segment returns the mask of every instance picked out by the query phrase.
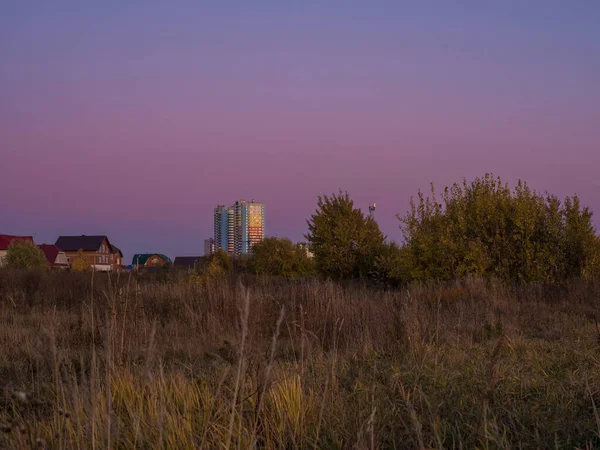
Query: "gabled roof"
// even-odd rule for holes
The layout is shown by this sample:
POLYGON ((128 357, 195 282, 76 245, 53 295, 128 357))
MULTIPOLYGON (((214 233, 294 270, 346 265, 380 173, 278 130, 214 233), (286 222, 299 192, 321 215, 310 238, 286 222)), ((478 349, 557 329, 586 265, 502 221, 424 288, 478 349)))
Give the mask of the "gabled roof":
POLYGON ((111 244, 112 253, 115 254, 119 254, 121 258, 123 257, 123 253, 122 252, 119 248, 114 245, 111 244))
POLYGON ((62 252, 56 245, 48 244, 42 244, 37 246, 40 248, 46 257, 50 265, 55 266, 61 266, 68 267, 68 264, 64 264, 56 263, 57 255, 62 252))
POLYGON ((167 264, 171 264, 172 262, 170 258, 163 254, 157 253, 149 253, 145 254, 135 254, 132 259, 132 265, 145 265, 148 259, 152 257, 153 256, 157 256, 161 258, 162 258, 166 265, 167 264))
POLYGON ((12 242, 12 241, 17 240, 24 240, 33 242, 33 238, 30 236, 21 236, 5 235, 1 235, 0 233, 0 250, 7 250, 12 242))
POLYGON ((201 259, 201 257, 199 256, 186 256, 182 257, 176 257, 173 264, 175 267, 186 268, 194 268, 197 261, 201 259))
POLYGON ((108 237, 102 235, 92 236, 80 235, 82 236, 60 236, 56 242, 55 245, 64 251, 71 252, 75 252, 79 250, 88 251, 98 251, 105 238, 108 242, 108 237))

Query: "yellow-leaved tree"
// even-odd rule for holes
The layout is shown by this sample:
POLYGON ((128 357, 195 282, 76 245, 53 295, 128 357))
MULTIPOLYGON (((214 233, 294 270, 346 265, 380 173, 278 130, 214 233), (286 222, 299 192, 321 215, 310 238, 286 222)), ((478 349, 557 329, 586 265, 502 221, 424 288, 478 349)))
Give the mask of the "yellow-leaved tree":
POLYGON ((72 270, 79 272, 85 272, 91 270, 91 266, 87 258, 82 249, 80 249, 77 256, 73 262, 72 260, 71 266, 72 270))

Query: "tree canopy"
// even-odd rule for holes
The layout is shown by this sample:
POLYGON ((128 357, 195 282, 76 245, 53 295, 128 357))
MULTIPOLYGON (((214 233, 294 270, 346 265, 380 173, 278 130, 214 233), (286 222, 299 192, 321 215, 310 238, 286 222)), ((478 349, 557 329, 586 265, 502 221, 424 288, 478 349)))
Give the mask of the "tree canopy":
POLYGON ((80 249, 77 254, 77 256, 71 263, 71 270, 79 272, 86 272, 91 270, 91 265, 89 262, 87 257, 82 249, 80 249))
POLYGON ((6 257, 7 261, 7 266, 16 269, 30 269, 35 268, 40 269, 44 269, 48 267, 48 262, 42 250, 29 240, 18 239, 13 241, 8 248, 6 257))
POLYGON ((366 217, 361 210, 355 207, 347 192, 340 191, 337 195, 319 197, 316 211, 307 222, 309 231, 305 236, 313 253, 318 270, 323 274, 335 279, 359 278, 363 279, 369 276, 375 267, 376 260, 383 250, 385 239, 376 222, 370 217, 366 217))
POLYGON ((407 272, 410 279, 449 279, 469 274, 497 276, 501 278, 524 282, 537 281, 556 283, 572 278, 585 276, 595 269, 597 240, 592 222, 592 212, 581 204, 578 196, 568 197, 562 202, 555 196, 534 191, 524 181, 519 181, 513 190, 490 173, 469 183, 465 180, 445 188, 438 201, 433 185, 430 197, 419 191, 417 200, 411 199, 410 209, 404 217, 399 217, 405 241, 407 272))
POLYGON ((248 262, 249 270, 253 273, 259 275, 272 275, 290 277, 308 275, 314 271, 314 263, 307 253, 306 247, 301 244, 295 244, 290 240, 286 238, 268 237, 252 246, 252 254, 248 262))

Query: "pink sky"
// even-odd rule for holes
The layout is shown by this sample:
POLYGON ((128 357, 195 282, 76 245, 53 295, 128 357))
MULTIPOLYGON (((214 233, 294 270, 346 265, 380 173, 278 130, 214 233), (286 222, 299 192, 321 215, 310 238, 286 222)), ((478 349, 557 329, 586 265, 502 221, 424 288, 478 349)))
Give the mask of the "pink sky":
POLYGON ((318 195, 345 189, 365 211, 370 201, 378 202, 376 217, 390 239, 400 240, 395 213, 405 213, 410 197, 433 181, 439 186, 491 172, 512 183, 521 177, 535 188, 563 196, 578 193, 585 204, 600 212, 600 87, 600 32, 596 24, 600 13, 597 2, 539 2, 499 2, 494 6, 459 8, 431 2, 402 9, 394 3, 345 2, 343 9, 313 4, 286 7, 272 1, 255 8, 200 5, 185 1, 176 8, 106 3, 90 8, 73 1, 33 5, 14 4, 0 20, 0 193, 0 233, 35 234, 38 241, 53 242, 59 234, 106 234, 127 253, 160 252, 173 256, 202 253, 202 240, 212 234, 212 208, 217 204, 252 198, 267 204, 267 233, 301 240, 318 195))

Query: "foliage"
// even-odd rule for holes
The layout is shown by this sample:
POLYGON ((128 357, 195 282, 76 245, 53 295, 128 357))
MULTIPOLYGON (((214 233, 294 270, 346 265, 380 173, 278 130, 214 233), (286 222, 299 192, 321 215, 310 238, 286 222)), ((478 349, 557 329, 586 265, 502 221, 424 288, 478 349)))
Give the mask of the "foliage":
POLYGON ((395 242, 388 243, 386 242, 380 254, 376 259, 374 264, 373 277, 378 283, 388 286, 399 287, 411 277, 407 270, 410 255, 407 248, 398 246, 395 242))
POLYGON ((562 203, 554 195, 538 193, 530 188, 521 180, 513 190, 489 173, 468 185, 466 180, 444 190, 438 202, 433 185, 430 198, 419 192, 416 203, 412 198, 408 215, 399 218, 409 256, 406 268, 408 278, 417 280, 434 279, 446 280, 469 275, 491 275, 515 281, 560 283, 568 279, 585 276, 587 272, 593 272, 598 264, 593 252, 596 241, 591 210, 581 206, 578 196, 568 197, 562 203))
POLYGON ((291 240, 284 238, 268 237, 252 246, 252 254, 249 259, 248 263, 248 267, 251 272, 258 275, 269 275, 291 277, 306 275, 312 273, 314 269, 314 264, 311 258, 308 256, 306 247, 301 244, 293 244, 291 240))
POLYGON ((41 249, 35 245, 32 241, 24 239, 14 239, 11 243, 7 251, 6 258, 8 267, 18 269, 45 269, 49 266, 47 260, 41 249))
POLYGON ((91 266, 89 262, 87 257, 82 249, 77 252, 77 256, 71 263, 71 270, 78 272, 86 272, 91 270, 91 266))
POLYGON ((384 249, 385 238, 375 221, 370 217, 365 217, 361 210, 355 207, 347 192, 340 191, 338 195, 334 194, 330 197, 326 195, 318 198, 318 205, 316 211, 307 222, 309 231, 305 237, 308 241, 310 250, 313 252, 318 271, 334 279, 365 278, 370 275, 375 268, 377 259, 384 249))
POLYGON ((595 278, 600 278, 600 236, 596 236, 589 246, 587 253, 587 258, 584 267, 582 277, 587 280, 591 280, 595 278))
POLYGON ((198 289, 176 277, 166 283, 157 283, 148 273, 117 277, 104 273, 90 274, 0 270, 0 449, 53 448, 304 449, 599 448, 597 419, 600 371, 595 313, 600 292, 600 280, 574 281, 560 288, 494 282, 474 277, 447 283, 416 283, 397 290, 372 290, 363 283, 335 283, 330 281, 248 277, 253 283, 246 287, 233 277, 216 280, 198 289))
POLYGON ((200 263, 197 267, 197 271, 191 275, 190 280, 193 284, 203 285, 212 280, 215 280, 223 277, 231 272, 232 268, 232 262, 227 253, 224 250, 220 249, 218 251, 202 259, 200 263))

